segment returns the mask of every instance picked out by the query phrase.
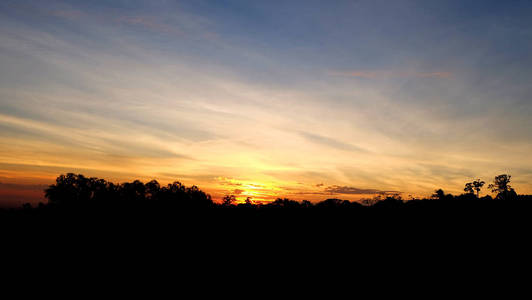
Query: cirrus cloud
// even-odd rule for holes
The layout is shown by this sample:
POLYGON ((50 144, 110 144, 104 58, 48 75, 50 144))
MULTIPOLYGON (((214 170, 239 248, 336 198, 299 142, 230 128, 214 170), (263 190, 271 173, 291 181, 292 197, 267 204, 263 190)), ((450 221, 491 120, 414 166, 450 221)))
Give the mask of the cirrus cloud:
POLYGON ((331 186, 325 187, 324 192, 332 194, 386 194, 396 194, 401 192, 395 191, 387 191, 375 189, 362 189, 354 187, 347 186, 343 186, 333 185, 331 186))
POLYGON ((349 71, 333 71, 328 74, 333 76, 354 77, 370 79, 391 78, 449 78, 453 75, 451 72, 441 71, 428 72, 412 71, 405 71, 383 70, 353 70, 349 71))

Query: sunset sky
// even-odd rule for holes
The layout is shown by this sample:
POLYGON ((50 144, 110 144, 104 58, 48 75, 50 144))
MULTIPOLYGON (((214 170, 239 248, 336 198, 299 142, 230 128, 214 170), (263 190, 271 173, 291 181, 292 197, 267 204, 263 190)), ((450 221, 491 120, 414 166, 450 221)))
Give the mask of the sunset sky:
POLYGON ((490 182, 496 174, 511 173, 513 186, 519 194, 532 193, 532 1, 402 1, 398 0, 378 1, 224 1, 0 1, 0 6, 0 205, 44 201, 42 190, 61 173, 74 172, 118 182, 156 179, 165 184, 177 180, 187 185, 195 184, 217 199, 228 193, 264 201, 280 196, 298 200, 349 199, 371 198, 380 193, 400 193, 404 196, 429 196, 437 187, 453 193, 461 193, 465 182, 478 178, 490 182))

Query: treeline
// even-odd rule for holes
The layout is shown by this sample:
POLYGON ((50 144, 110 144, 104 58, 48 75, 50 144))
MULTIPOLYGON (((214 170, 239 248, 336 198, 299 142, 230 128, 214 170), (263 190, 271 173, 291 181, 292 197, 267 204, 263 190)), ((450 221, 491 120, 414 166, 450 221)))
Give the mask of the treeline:
POLYGON ((337 199, 329 199, 315 203, 306 200, 298 201, 282 198, 266 204, 256 204, 249 198, 243 203, 237 203, 235 195, 226 195, 220 203, 214 202, 210 195, 202 191, 196 186, 187 187, 179 182, 174 182, 162 187, 157 181, 153 180, 147 183, 136 180, 132 182, 117 184, 102 179, 70 173, 57 177, 56 182, 45 190, 46 204, 41 204, 35 208, 28 204, 23 206, 25 210, 46 209, 92 209, 105 210, 156 209, 168 211, 177 210, 218 209, 243 209, 264 210, 282 208, 286 210, 325 209, 366 209, 416 207, 455 206, 458 202, 465 206, 464 202, 479 203, 473 200, 494 201, 532 200, 532 195, 518 195, 510 185, 511 175, 503 174, 495 177, 492 183, 487 186, 496 196, 494 198, 488 195, 483 197, 478 196, 485 183, 479 179, 465 184, 464 193, 460 195, 447 194, 441 189, 437 190, 429 199, 410 199, 405 201, 398 195, 379 196, 372 199, 367 199, 360 201, 352 201, 337 199), (440 204, 445 202, 454 204, 440 204))
POLYGON ((87 177, 80 174, 67 174, 57 177, 56 182, 45 190, 46 202, 35 206, 26 205, 21 209, 0 209, 0 227, 16 232, 52 234, 63 233, 69 238, 80 235, 102 236, 110 240, 126 235, 134 238, 139 234, 161 236, 168 240, 180 239, 187 236, 196 239, 217 239, 235 235, 240 239, 263 235, 288 237, 309 236, 318 233, 329 235, 341 232, 343 236, 370 234, 376 231, 400 236, 407 230, 414 233, 430 228, 446 232, 450 228, 469 228, 501 226, 505 228, 529 228, 532 224, 532 195, 518 195, 510 185, 510 175, 498 176, 489 187, 495 196, 480 197, 477 188, 482 189, 483 184, 466 184, 462 195, 452 195, 439 190, 425 199, 403 199, 398 195, 383 195, 360 201, 351 201, 339 199, 327 199, 319 202, 299 201, 283 198, 267 203, 255 203, 252 198, 238 204, 234 195, 227 195, 220 201, 213 201, 210 195, 193 186, 186 186, 178 182, 162 185, 155 180, 145 183, 137 180, 120 184, 116 184, 103 179, 87 177))

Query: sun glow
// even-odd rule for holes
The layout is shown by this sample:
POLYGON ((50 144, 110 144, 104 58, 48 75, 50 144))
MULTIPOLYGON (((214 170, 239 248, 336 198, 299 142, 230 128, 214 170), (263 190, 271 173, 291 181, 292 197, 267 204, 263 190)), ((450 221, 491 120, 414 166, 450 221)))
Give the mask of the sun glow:
POLYGON ((463 192, 464 182, 473 178, 487 179, 506 172, 514 176, 513 186, 520 194, 532 193, 532 105, 530 88, 532 44, 515 25, 530 28, 532 4, 506 5, 503 13, 509 18, 498 19, 497 30, 485 30, 493 27, 493 12, 473 20, 463 17, 469 13, 476 15, 485 11, 472 5, 466 12, 458 0, 438 1, 430 5, 402 7, 398 0, 383 4, 376 1, 335 1, 334 6, 323 0, 309 3, 301 15, 301 4, 294 0, 280 6, 273 1, 262 1, 260 5, 240 1, 229 11, 218 0, 199 5, 190 0, 156 2, 142 1, 142 5, 121 5, 112 9, 102 1, 53 1, 0 1, 0 204, 45 201, 41 188, 53 183, 58 174, 74 173, 118 183, 157 180, 162 186, 177 181, 187 186, 195 185, 218 201, 231 194, 239 201, 270 202, 278 198, 315 201, 333 198, 355 201, 399 191, 406 199, 410 195, 429 197, 437 188, 456 195, 463 192), (506 45, 504 51, 488 45, 506 45), (482 51, 470 50, 484 44, 482 51), (320 30, 307 30, 318 24, 320 30), (421 52, 417 45, 428 45, 421 52))
POLYGON ((273 201, 282 194, 283 189, 279 187, 279 183, 263 181, 255 181, 240 180, 232 178, 219 177, 217 178, 219 189, 219 194, 228 195, 233 195, 237 198, 237 203, 245 203, 248 199, 254 203, 265 203, 273 201))

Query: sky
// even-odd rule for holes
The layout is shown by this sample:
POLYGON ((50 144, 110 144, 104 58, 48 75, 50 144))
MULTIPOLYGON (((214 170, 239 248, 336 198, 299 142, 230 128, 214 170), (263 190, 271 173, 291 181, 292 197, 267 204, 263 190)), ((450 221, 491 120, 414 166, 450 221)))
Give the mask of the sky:
POLYGON ((520 195, 532 192, 532 1, 401 1, 226 1, 41 1, 0 1, 0 204, 7 205, 44 201, 42 190, 60 174, 72 172, 119 182, 155 179, 164 184, 175 181, 200 187, 217 199, 229 194, 264 202, 279 197, 312 201, 334 198, 354 200, 399 192, 404 198, 429 196, 437 188, 461 194, 465 182, 480 178, 490 183, 496 174, 511 173, 513 186, 520 195))

